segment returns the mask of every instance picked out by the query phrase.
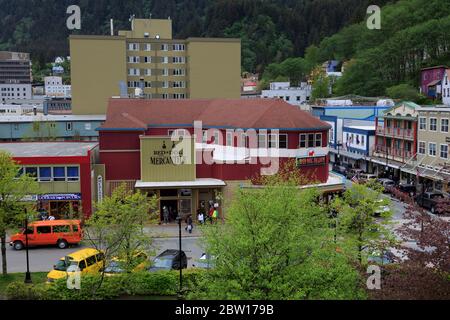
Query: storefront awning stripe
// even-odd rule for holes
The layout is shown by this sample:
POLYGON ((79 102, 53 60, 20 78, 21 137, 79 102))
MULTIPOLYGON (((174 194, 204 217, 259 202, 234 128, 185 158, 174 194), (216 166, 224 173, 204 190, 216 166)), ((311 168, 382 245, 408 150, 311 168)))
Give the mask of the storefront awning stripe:
POLYGON ((136 181, 135 188, 174 188, 197 187, 219 187, 227 185, 223 180, 215 179, 203 178, 205 179, 198 179, 190 181, 156 181, 150 182, 144 181, 146 182, 140 180, 136 181))

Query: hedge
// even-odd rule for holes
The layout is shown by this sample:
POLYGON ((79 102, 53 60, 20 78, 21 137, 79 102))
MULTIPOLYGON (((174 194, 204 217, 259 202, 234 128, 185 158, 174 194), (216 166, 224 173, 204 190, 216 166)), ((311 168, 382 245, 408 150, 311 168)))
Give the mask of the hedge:
MULTIPOLYGON (((10 283, 6 289, 6 298, 12 300, 97 300, 114 299, 123 296, 175 296, 179 288, 179 271, 159 271, 157 272, 141 272, 122 274, 110 277, 105 276, 102 283, 100 275, 86 275, 81 277, 81 286, 80 290, 72 289, 68 289, 64 278, 49 284, 26 284, 18 281, 10 283)), ((188 291, 196 282, 198 278, 204 270, 194 269, 183 271, 183 288, 188 291)))

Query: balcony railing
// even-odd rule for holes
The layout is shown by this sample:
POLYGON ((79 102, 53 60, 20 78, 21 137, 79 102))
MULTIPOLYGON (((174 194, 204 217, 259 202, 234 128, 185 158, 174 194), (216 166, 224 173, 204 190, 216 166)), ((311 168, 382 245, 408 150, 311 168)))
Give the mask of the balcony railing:
POLYGON ((413 155, 413 152, 409 150, 402 148, 388 147, 380 145, 374 147, 373 152, 374 155, 394 160, 403 161, 410 159, 413 155))
POLYGON ((389 127, 378 126, 376 130, 377 135, 381 135, 390 136, 397 138, 415 139, 414 138, 414 130, 412 129, 399 128, 389 127))

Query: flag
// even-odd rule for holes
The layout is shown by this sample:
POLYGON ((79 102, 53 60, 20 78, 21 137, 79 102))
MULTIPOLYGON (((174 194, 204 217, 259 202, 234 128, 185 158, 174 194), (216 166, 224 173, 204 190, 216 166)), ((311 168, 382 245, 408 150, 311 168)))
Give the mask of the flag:
POLYGON ((356 175, 352 177, 351 180, 353 183, 358 183, 357 175, 356 175))

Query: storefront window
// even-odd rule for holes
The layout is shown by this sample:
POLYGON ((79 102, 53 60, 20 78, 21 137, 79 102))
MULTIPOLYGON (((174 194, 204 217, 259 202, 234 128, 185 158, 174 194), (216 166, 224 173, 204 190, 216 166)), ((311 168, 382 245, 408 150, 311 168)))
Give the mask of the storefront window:
POLYGON ((177 189, 161 189, 160 192, 160 197, 176 197, 178 193, 177 194, 177 189))
POLYGON ((185 218, 187 215, 191 214, 191 199, 180 199, 179 202, 179 209, 181 217, 185 218))
POLYGON ((35 167, 26 167, 25 169, 25 173, 30 176, 32 177, 36 177, 37 179, 37 168, 35 167))
POLYGON ((54 181, 65 181, 65 167, 53 167, 53 173, 54 181))
POLYGON ((51 167, 40 167, 39 170, 39 181, 51 181, 51 167))
POLYGON ((79 179, 79 171, 78 167, 67 167, 67 173, 68 181, 78 181, 79 179))

